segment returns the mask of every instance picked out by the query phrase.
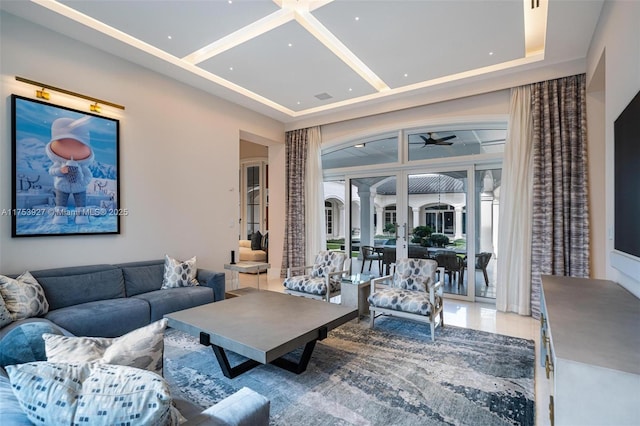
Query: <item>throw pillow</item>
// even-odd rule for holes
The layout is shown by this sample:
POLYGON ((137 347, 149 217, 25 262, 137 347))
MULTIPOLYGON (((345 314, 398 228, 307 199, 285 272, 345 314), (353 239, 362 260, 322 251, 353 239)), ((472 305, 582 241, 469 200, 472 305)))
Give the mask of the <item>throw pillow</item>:
POLYGON ((51 362, 68 362, 83 363, 92 362, 104 364, 112 364, 123 365, 148 370, 162 375, 163 369, 164 331, 167 325, 167 319, 162 319, 117 338, 81 337, 64 336, 49 334, 43 334, 47 359, 51 362))
POLYGON ((116 424, 174 425, 178 423, 177 411, 173 408, 171 395, 167 382, 154 373, 130 367, 111 365, 53 363, 47 362, 36 362, 13 366, 7 366, 7 371, 14 393, 27 416, 36 425, 116 424))
POLYGON ((251 249, 254 250, 261 250, 262 246, 262 234, 259 232, 261 231, 257 231, 252 234, 251 239, 251 249))
POLYGON ((0 366, 5 367, 9 365, 38 361, 47 361, 43 333, 61 334, 58 328, 46 322, 28 322, 19 325, 7 333, 0 341, 0 366))
POLYGON ((0 293, 14 321, 17 320, 46 314, 49 310, 49 306, 42 288, 35 278, 27 271, 15 279, 4 276, 0 276, 0 293))
POLYGON ((198 282, 196 278, 197 273, 196 260, 195 256, 183 262, 177 260, 165 255, 164 273, 162 286, 161 289, 192 286, 197 286, 198 282))
POLYGON ((1 328, 13 322, 13 319, 10 312, 9 311, 4 300, 0 294, 0 328, 1 328))

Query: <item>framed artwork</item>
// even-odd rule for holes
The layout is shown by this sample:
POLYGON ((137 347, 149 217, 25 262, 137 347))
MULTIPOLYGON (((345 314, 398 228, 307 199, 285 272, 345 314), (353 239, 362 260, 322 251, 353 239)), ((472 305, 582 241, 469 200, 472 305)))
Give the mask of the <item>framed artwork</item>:
POLYGON ((126 214, 119 206, 119 120, 84 112, 12 94, 12 211, 12 237, 19 237, 106 234, 118 234, 120 230, 120 216, 126 214))

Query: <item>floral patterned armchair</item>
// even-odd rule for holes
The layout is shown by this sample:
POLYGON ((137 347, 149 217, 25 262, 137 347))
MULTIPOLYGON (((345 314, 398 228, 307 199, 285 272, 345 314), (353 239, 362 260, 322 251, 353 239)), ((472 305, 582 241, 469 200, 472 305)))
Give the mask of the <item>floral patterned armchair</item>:
POLYGON ((322 251, 317 255, 313 265, 287 269, 287 277, 284 281, 285 293, 317 299, 329 301, 333 297, 340 294, 342 276, 348 274, 350 269, 350 260, 344 252, 334 251, 322 251), (301 271, 303 275, 293 275, 293 271, 301 271))
POLYGON ((444 326, 443 315, 443 286, 444 270, 439 275, 441 280, 436 283, 436 273, 438 269, 438 262, 432 259, 417 259, 407 258, 396 260, 394 274, 371 280, 371 292, 368 298, 370 313, 370 327, 373 328, 376 316, 385 315, 405 318, 430 324, 432 340, 435 340, 435 326, 444 326))

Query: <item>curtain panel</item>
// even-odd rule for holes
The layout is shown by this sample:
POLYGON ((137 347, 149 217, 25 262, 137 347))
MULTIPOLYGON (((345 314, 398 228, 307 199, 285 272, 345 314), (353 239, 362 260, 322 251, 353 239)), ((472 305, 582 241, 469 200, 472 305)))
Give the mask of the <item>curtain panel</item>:
POLYGON ((532 141, 531 90, 530 86, 522 86, 511 89, 509 125, 505 149, 499 217, 500 217, 498 239, 499 255, 497 261, 497 284, 496 307, 499 311, 516 313, 522 315, 531 315, 531 221, 532 189, 532 141))
POLYGON ((589 249, 590 245, 587 172, 586 81, 585 74, 531 84, 532 99, 533 149, 532 262, 531 287, 532 315, 538 319, 540 312, 541 275, 563 275, 577 277, 588 277, 590 268, 589 249))
POLYGON ((309 129, 297 129, 286 133, 285 137, 286 175, 286 185, 285 206, 286 210, 284 243, 281 273, 281 277, 285 278, 287 268, 304 266, 306 253, 305 248, 305 180, 309 134, 309 129))
POLYGON ((321 131, 319 125, 308 129, 308 151, 305 182, 306 192, 305 202, 306 244, 307 255, 305 264, 309 265, 313 264, 318 253, 322 250, 326 250, 326 229, 325 222, 324 189, 321 154, 321 131))

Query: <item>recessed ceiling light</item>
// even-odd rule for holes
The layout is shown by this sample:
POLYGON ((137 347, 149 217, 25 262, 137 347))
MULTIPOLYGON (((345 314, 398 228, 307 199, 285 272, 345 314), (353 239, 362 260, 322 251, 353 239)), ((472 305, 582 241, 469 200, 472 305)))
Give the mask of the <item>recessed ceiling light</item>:
POLYGON ((292 47, 294 45, 292 43, 288 43, 288 47, 292 47))
POLYGON ((349 88, 348 91, 351 92, 352 90, 352 88, 349 88))
POLYGON ((228 68, 230 69, 228 70, 233 71, 234 68, 232 66, 228 68))
POLYGON ((228 4, 232 4, 234 2, 232 0, 228 0, 228 4))
POLYGON ((172 39, 172 36, 170 35, 169 34, 167 38, 170 40, 172 39))
POLYGON ((299 101, 297 101, 297 104, 299 105, 302 103, 299 101))
POLYGON ((408 77, 408 73, 406 73, 405 72, 404 77, 408 77))
POLYGON ((490 52, 489 53, 490 56, 494 55, 494 52, 492 51, 490 52))
POLYGON ((357 16, 355 17, 355 21, 359 21, 360 18, 357 16))

